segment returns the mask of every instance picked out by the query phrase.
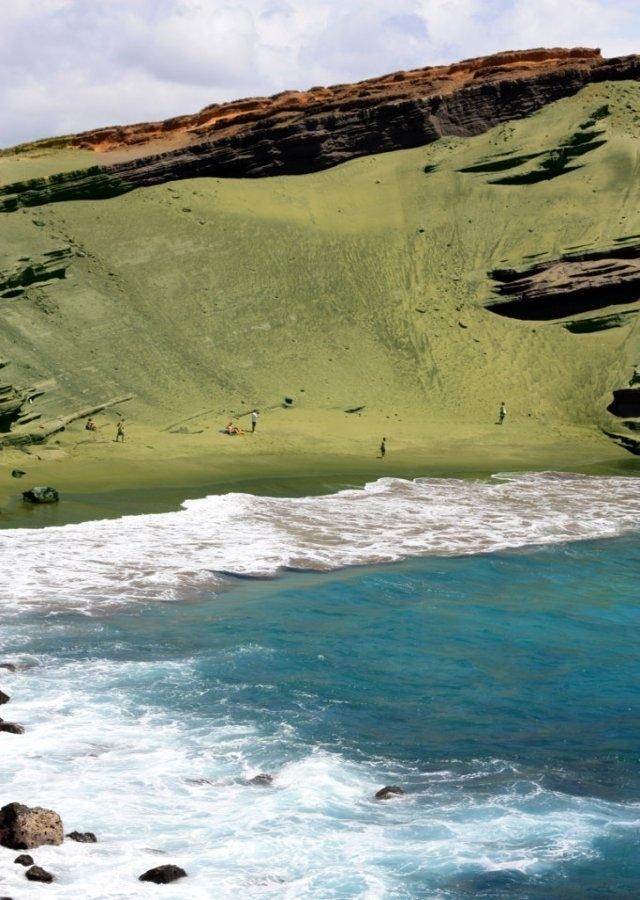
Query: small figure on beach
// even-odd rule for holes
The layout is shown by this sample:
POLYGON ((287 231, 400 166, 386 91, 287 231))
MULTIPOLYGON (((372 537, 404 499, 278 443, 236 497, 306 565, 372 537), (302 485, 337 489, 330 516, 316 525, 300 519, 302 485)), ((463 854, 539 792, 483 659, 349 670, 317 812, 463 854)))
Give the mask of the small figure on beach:
POLYGON ((117 426, 115 442, 120 442, 118 441, 124 442, 125 438, 125 431, 124 426, 125 424, 123 419, 118 421, 117 426))
POLYGON ((97 431, 97 427, 93 420, 89 417, 85 425, 85 430, 94 432, 97 431))
POLYGON ((259 414, 258 410, 254 409, 251 414, 251 421, 252 425, 251 432, 253 433, 255 432, 258 420, 259 414))
POLYGON ((507 413, 506 405, 504 401, 501 402, 499 413, 499 424, 503 424, 505 418, 507 413))
POLYGON ((384 458, 386 454, 386 437, 383 437, 380 447, 380 458, 384 458))
POLYGON ((224 430, 227 434, 232 436, 244 434, 244 432, 236 425, 231 421, 229 421, 226 426, 224 430))

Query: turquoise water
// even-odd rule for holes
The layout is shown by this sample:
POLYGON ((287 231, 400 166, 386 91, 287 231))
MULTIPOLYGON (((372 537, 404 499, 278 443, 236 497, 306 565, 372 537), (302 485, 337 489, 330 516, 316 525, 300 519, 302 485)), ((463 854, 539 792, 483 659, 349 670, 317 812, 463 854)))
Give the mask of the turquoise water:
MULTIPOLYGON (((94 847, 43 848, 39 856, 60 874, 60 882, 46 889, 54 896, 115 897, 154 895, 158 888, 139 889, 133 876, 162 860, 184 864, 190 878, 162 890, 164 897, 605 897, 640 896, 640 719, 638 705, 640 535, 454 558, 430 558, 323 573, 286 573, 273 580, 232 579, 224 592, 188 594, 188 601, 97 611, 92 616, 66 611, 12 614, 2 628, 2 651, 33 665, 9 680, 16 718, 29 726, 19 757, 6 752, 0 761, 4 797, 54 806, 69 827, 96 830, 102 841, 94 847), (383 784, 402 784, 407 796, 382 803, 371 798, 383 784), (271 787, 249 786, 246 780, 261 771, 275 776, 271 787)), ((13 897, 23 884, 10 872, 13 897)))

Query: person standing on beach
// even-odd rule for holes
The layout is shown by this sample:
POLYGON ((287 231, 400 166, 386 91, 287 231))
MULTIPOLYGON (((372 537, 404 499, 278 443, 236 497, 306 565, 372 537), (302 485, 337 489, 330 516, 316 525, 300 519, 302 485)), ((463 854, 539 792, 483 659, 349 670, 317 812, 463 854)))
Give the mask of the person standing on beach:
POLYGON ((251 430, 253 434, 254 433, 256 429, 257 424, 259 415, 258 410, 254 409, 251 414, 251 418, 252 428, 251 430))
POLYGON ((386 453, 386 437, 383 437, 380 447, 380 458, 384 458, 386 453))
POLYGON ((119 441, 124 442, 125 438, 124 424, 124 420, 122 419, 118 421, 115 442, 119 441))
POLYGON ((504 401, 502 401, 499 412, 499 424, 501 424, 502 425, 507 414, 506 405, 504 401))

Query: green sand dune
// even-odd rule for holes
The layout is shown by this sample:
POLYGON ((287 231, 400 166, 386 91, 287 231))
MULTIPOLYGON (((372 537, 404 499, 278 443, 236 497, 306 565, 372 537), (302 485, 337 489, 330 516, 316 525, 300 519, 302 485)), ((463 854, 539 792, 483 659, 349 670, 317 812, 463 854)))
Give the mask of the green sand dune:
MULTIPOLYGON (((42 472, 74 481, 66 466, 94 459, 99 466, 121 451, 140 464, 214 454, 250 469, 257 454, 269 454, 286 469, 293 457, 368 453, 386 430, 392 447, 421 456, 449 452, 473 459, 475 445, 500 462, 508 455, 508 439, 521 447, 520 461, 544 464, 548 457, 536 451, 554 441, 568 450, 562 467, 581 464, 581 445, 597 460, 624 456, 599 430, 623 431, 623 425, 606 411, 614 389, 626 386, 640 357, 639 303, 608 306, 606 327, 575 326, 576 316, 543 322, 513 320, 490 311, 492 269, 524 268, 578 249, 607 249, 640 238, 640 85, 625 82, 592 86, 531 116, 474 138, 445 139, 427 147, 360 159, 318 174, 250 180, 197 179, 143 189, 113 199, 56 203, 0 214, 0 357, 10 361, 0 380, 36 386, 45 392, 28 407, 44 422, 114 397, 135 394, 134 400, 103 417, 106 436, 117 413, 126 414, 132 438, 125 451, 106 439, 87 443, 81 422, 61 434, 57 467, 42 472), (261 445, 217 435, 228 416, 259 406, 261 445), (31 281, 10 297, 18 273, 52 258, 64 260, 63 275, 31 281), (500 400, 508 401, 510 438, 498 437, 493 419, 500 400), (294 399, 293 410, 281 408, 285 395, 294 399)), ((0 155, 0 183, 36 177, 79 166, 73 152, 39 150, 37 161, 28 153, 0 155)), ((14 460, 18 451, 5 447, 4 460, 14 460)))

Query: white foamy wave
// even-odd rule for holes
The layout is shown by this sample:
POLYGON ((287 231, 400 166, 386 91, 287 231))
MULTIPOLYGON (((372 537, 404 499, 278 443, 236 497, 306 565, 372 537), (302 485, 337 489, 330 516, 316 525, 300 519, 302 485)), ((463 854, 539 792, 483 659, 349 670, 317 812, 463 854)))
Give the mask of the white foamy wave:
MULTIPOLYGON (((0 756, 0 778, 6 798, 58 810, 66 829, 95 830, 99 843, 39 847, 36 862, 57 876, 45 893, 58 900, 116 900, 159 896, 157 887, 138 883, 139 873, 166 862, 183 866, 190 877, 160 890, 163 898, 178 900, 245 898, 400 898, 454 896, 457 878, 504 871, 536 875, 569 862, 596 858, 599 843, 638 830, 640 806, 572 796, 544 788, 532 773, 502 760, 474 760, 435 770, 408 768, 393 760, 351 760, 342 754, 300 744, 293 725, 268 728, 265 723, 204 718, 138 703, 137 690, 151 680, 190 685, 190 662, 59 661, 52 657, 21 679, 13 703, 19 720, 29 724, 18 751, 0 756), (374 792, 389 782, 406 784, 409 793, 401 801, 375 802, 374 792), (259 771, 272 771, 275 782, 267 789, 246 784, 259 771), (468 790, 469 781, 489 786, 483 791, 468 790)), ((13 861, 17 852, 0 847, 2 890, 18 900, 31 900, 37 892, 13 861)))
POLYGON ((324 497, 274 498, 234 493, 186 501, 179 512, 138 516, 37 530, 0 531, 0 579, 6 604, 50 604, 89 609, 98 605, 189 596, 189 592, 218 586, 224 573, 249 576, 273 576, 282 568, 325 570, 359 564, 389 562, 410 556, 474 554, 516 547, 612 536, 640 527, 640 479, 542 473, 495 477, 490 483, 449 479, 381 479, 360 489, 350 489, 324 497))

